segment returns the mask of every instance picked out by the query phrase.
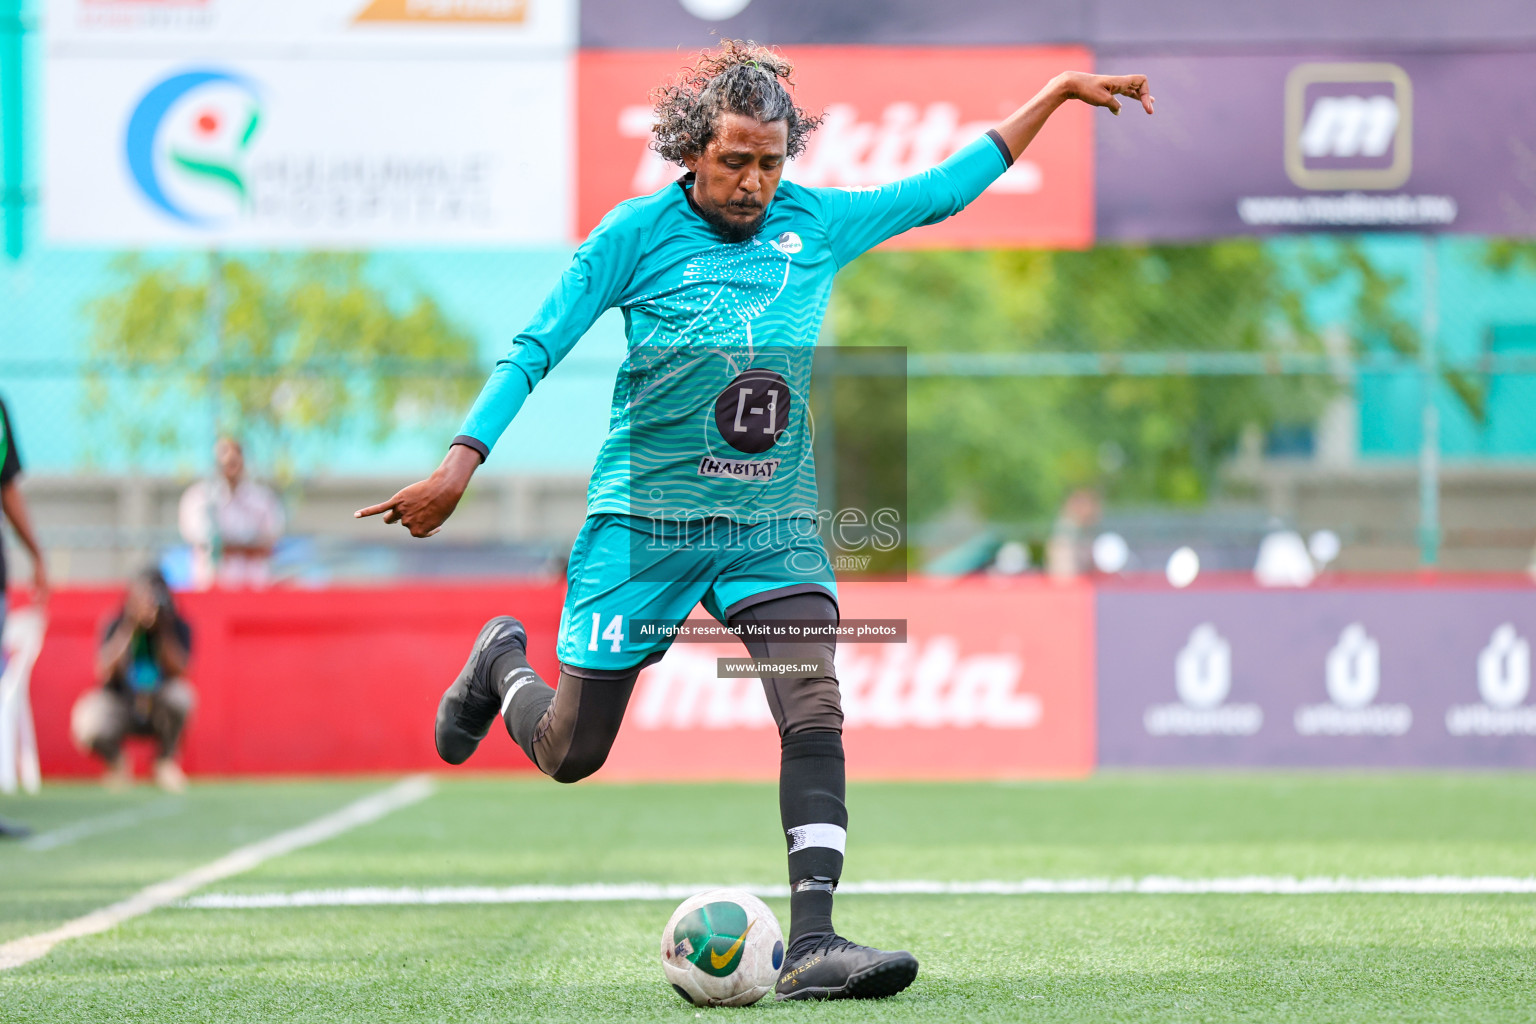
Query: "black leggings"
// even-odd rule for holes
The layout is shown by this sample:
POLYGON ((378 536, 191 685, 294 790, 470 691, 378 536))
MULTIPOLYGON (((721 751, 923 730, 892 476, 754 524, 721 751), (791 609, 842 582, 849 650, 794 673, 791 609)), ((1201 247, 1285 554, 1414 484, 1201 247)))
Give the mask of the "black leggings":
MULTIPOLYGON (((539 768, 558 782, 574 782, 593 774, 602 766, 616 737, 641 667, 620 672, 603 672, 562 666, 557 688, 531 687, 528 699, 515 701, 508 709, 507 722, 510 733, 539 768)), ((779 658, 821 662, 826 668, 825 675, 762 678, 769 706, 782 738, 810 731, 841 732, 842 716, 838 684, 831 669, 836 639, 791 642, 742 637, 753 658, 779 658)), ((839 609, 827 593, 817 591, 774 598, 746 607, 730 617, 728 627, 788 620, 836 625, 839 609)))

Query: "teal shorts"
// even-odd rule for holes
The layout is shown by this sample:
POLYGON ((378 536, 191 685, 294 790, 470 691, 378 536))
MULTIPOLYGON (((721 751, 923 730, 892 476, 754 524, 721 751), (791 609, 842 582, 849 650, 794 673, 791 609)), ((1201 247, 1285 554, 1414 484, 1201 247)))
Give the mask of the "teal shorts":
POLYGON ((816 591, 837 599, 834 575, 814 519, 804 518, 741 523, 721 518, 680 522, 601 512, 588 517, 573 546, 568 569, 568 590, 562 612, 557 654, 564 666, 601 671, 627 670, 658 660, 672 643, 670 628, 684 621, 698 604, 722 624, 741 609, 781 596, 816 591))

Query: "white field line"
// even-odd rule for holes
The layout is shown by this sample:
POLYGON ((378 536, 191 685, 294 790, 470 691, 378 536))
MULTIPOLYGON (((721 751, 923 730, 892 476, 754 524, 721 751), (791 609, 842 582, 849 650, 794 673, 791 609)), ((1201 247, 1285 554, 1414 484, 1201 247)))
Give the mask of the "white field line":
POLYGON ((61 942, 106 931, 130 919, 183 899, 196 889, 251 869, 266 861, 330 839, 362 825, 368 824, 430 795, 435 787, 428 776, 414 776, 305 824, 235 850, 218 859, 172 879, 151 885, 125 900, 84 915, 50 931, 16 939, 0 945, 0 970, 15 968, 42 957, 61 942))
POLYGON ((146 821, 172 816, 180 813, 187 807, 184 800, 174 797, 156 801, 137 807, 89 818, 46 832, 35 835, 23 841, 21 847, 34 851, 46 851, 72 844, 82 839, 120 829, 132 827, 146 821))
MULTIPOLYGON (((942 882, 921 880, 847 883, 839 886, 839 894, 888 895, 987 895, 1116 894, 1171 895, 1231 894, 1293 895, 1344 894, 1411 894, 1434 895, 1496 894, 1536 894, 1536 877, 1456 876, 1385 877, 1376 878, 1257 876, 1200 879, 1150 876, 1141 878, 1028 879, 1013 881, 942 882)), ((712 886, 693 884, 632 883, 402 888, 369 887, 244 894, 207 894, 186 900, 181 906, 203 909, 249 909, 319 907, 588 902, 639 900, 682 900, 712 886)), ((762 897, 787 897, 788 886, 746 884, 731 886, 762 897)))

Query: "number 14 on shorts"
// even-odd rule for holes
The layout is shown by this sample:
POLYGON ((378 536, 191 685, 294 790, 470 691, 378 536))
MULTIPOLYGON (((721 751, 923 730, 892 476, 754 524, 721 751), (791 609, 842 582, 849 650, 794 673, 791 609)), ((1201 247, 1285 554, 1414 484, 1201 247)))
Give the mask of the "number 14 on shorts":
POLYGON ((611 642, 610 651, 615 654, 620 652, 623 638, 622 623, 622 615, 613 616, 606 628, 600 631, 601 613, 593 611, 592 616, 591 636, 588 646, 588 651, 597 651, 599 647, 599 640, 606 640, 611 642))

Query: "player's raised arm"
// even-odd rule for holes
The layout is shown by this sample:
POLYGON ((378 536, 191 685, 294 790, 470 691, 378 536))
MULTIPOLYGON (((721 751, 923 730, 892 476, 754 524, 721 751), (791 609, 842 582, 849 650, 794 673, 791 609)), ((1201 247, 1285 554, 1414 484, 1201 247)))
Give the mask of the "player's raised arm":
POLYGON ((1011 159, 1015 160, 1022 154, 1053 112, 1065 102, 1076 100, 1107 108, 1117 116, 1121 110, 1120 95, 1137 100, 1149 116, 1154 110, 1154 102, 1145 75, 1106 76, 1077 72, 1064 72, 1047 84, 1037 95, 998 126, 995 131, 1010 151, 1011 159))
POLYGON ((889 238, 918 226, 936 223, 960 212, 1010 167, 1032 141, 1051 114, 1066 101, 1077 100, 1119 112, 1119 96, 1136 98, 1150 114, 1154 104, 1144 75, 1104 76, 1068 71, 1051 80, 1036 96, 995 128, 955 152, 936 167, 880 187, 854 190, 818 189, 835 257, 840 266, 889 238))

